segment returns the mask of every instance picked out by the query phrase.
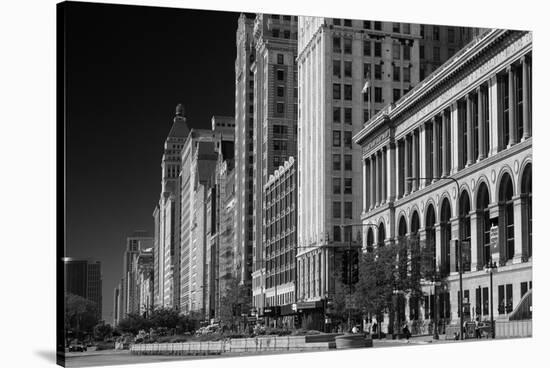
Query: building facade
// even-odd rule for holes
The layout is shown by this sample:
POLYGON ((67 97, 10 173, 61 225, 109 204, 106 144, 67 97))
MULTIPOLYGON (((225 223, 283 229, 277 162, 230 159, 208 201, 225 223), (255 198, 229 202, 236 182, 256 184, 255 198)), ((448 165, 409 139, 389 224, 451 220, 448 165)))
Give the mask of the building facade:
POLYGON ((277 169, 264 186, 263 225, 263 259, 265 259, 265 278, 260 279, 263 283, 258 286, 264 289, 265 307, 258 313, 276 326, 294 327, 294 316, 297 310, 296 305, 296 259, 297 233, 296 229, 297 219, 297 173, 296 162, 292 156, 277 169))
POLYGON ((250 69, 253 73, 254 87, 254 110, 253 149, 254 156, 253 167, 253 234, 252 305, 260 314, 264 306, 263 303, 266 297, 259 286, 265 284, 265 280, 259 280, 266 275, 265 245, 263 240, 264 208, 265 201, 264 187, 272 173, 276 170, 291 156, 296 156, 297 144, 297 70, 296 66, 297 46, 297 16, 257 14, 254 21, 253 35, 254 57, 250 69))
POLYGON ((436 268, 445 286, 434 295, 433 287, 425 289, 426 298, 416 301, 408 300, 404 318, 408 322, 433 319, 435 309, 433 300, 437 300, 439 318, 446 323, 458 323, 461 311, 465 320, 476 319, 485 320, 489 318, 490 279, 484 267, 493 263, 497 268, 494 274, 494 316, 505 319, 532 285, 532 178, 532 32, 489 30, 458 52, 396 104, 387 107, 369 121, 353 139, 362 146, 363 200, 361 219, 365 226, 363 240, 365 250, 407 239, 416 239, 434 251, 436 268), (463 275, 463 298, 459 291, 459 269, 463 275), (459 308, 461 298, 464 310, 459 308))
POLYGON ((136 280, 136 291, 138 303, 137 311, 141 316, 149 313, 153 310, 154 302, 153 275, 154 275, 153 248, 148 248, 143 250, 137 255, 134 263, 136 280))
POLYGON ((182 104, 178 103, 172 125, 164 144, 164 151, 161 163, 161 192, 159 202, 153 213, 155 227, 154 232, 154 278, 155 282, 154 297, 155 305, 161 307, 178 308, 180 304, 180 228, 179 224, 181 215, 180 200, 180 191, 181 153, 185 140, 190 132, 186 122, 185 110, 182 104))
POLYGON ((126 251, 124 252, 123 263, 123 274, 120 291, 121 299, 119 306, 120 313, 119 320, 124 318, 131 313, 139 313, 139 299, 137 283, 137 264, 138 256, 146 249, 152 248, 153 244, 153 237, 150 237, 148 233, 142 230, 133 232, 132 236, 127 237, 126 251))
POLYGON ((89 260, 67 257, 63 258, 64 266, 64 273, 65 277, 64 284, 65 285, 64 289, 65 293, 69 293, 80 296, 96 304, 97 310, 97 316, 100 321, 102 317, 102 288, 101 265, 100 261, 93 261, 89 260))
POLYGON ((234 241, 236 248, 235 256, 238 260, 236 264, 238 269, 238 281, 250 287, 253 257, 252 251, 253 243, 253 166, 255 161, 253 140, 254 128, 254 76, 250 68, 254 56, 253 29, 254 21, 243 14, 239 18, 236 39, 237 54, 235 64, 235 170, 236 197, 234 223, 234 241))

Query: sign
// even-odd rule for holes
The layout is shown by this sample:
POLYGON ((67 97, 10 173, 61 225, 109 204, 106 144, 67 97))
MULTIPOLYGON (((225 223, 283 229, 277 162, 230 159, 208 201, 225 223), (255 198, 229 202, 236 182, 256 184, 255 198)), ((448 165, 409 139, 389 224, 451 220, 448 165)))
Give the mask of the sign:
POLYGON ((298 304, 294 303, 292 305, 292 309, 295 313, 297 310, 297 305, 298 304))
POLYGON ((498 246, 499 240, 498 226, 491 226, 490 231, 490 245, 491 253, 494 254, 499 252, 498 246))

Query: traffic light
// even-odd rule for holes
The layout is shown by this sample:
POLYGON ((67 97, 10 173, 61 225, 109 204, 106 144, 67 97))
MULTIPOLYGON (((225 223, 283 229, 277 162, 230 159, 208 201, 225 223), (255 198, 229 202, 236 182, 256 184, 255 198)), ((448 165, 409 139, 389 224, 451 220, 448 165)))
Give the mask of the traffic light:
POLYGON ((325 303, 325 314, 328 316, 333 314, 334 312, 334 303, 331 299, 327 299, 325 303))
POLYGON ((342 257, 342 273, 341 277, 344 284, 348 285, 350 276, 349 273, 350 257, 349 250, 344 250, 342 257))
POLYGON ((295 316, 294 314, 294 326, 295 328, 299 328, 300 326, 300 317, 297 313, 295 316))
POLYGON ((350 265, 351 263, 351 281, 353 285, 359 281, 359 259, 358 252, 356 251, 352 251, 351 256, 350 265))

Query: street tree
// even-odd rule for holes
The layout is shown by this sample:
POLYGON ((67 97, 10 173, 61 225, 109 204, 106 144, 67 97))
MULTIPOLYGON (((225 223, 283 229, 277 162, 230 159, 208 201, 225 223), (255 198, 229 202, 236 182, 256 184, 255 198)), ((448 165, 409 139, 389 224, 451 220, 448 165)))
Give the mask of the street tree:
POLYGON ((65 328, 67 332, 67 336, 73 337, 81 339, 86 335, 91 335, 93 331, 93 327, 98 323, 98 316, 96 303, 77 295, 69 293, 65 293, 65 312, 64 316, 65 328))

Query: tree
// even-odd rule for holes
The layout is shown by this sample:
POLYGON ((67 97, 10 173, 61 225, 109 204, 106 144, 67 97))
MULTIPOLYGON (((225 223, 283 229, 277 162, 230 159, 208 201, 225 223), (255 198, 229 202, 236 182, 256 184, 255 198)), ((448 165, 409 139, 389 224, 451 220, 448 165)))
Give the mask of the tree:
POLYGON ((432 249, 422 245, 417 239, 408 239, 402 238, 392 245, 380 246, 367 253, 363 253, 359 263, 359 280, 354 286, 355 290, 354 294, 357 305, 370 315, 375 316, 378 322, 387 309, 392 320, 395 309, 394 301, 401 310, 400 301, 400 295, 407 293, 412 301, 419 301, 422 294, 422 280, 432 280, 435 273, 433 260, 435 256, 432 249))
POLYGON ((67 336, 72 336, 81 340, 86 335, 91 334, 94 326, 98 323, 97 306, 94 302, 80 296, 66 292, 65 297, 65 328, 67 332, 67 336))
POLYGON ((250 306, 250 287, 246 285, 241 285, 236 278, 230 277, 225 281, 226 289, 225 294, 221 297, 220 304, 220 319, 221 323, 229 327, 233 330, 238 326, 242 313, 248 313, 250 306))
POLYGON ((169 329, 174 329, 180 324, 181 320, 179 313, 175 309, 163 308, 163 307, 154 310, 150 313, 148 319, 151 326, 156 327, 163 327, 169 329))
POLYGON ((135 335, 141 330, 148 330, 151 326, 151 322, 138 313, 129 313, 127 317, 119 321, 117 327, 121 332, 126 333, 130 333, 135 335))
POLYGON ((107 337, 111 336, 113 331, 113 330, 110 324, 100 323, 95 326, 93 330, 93 335, 95 340, 103 340, 107 337))

